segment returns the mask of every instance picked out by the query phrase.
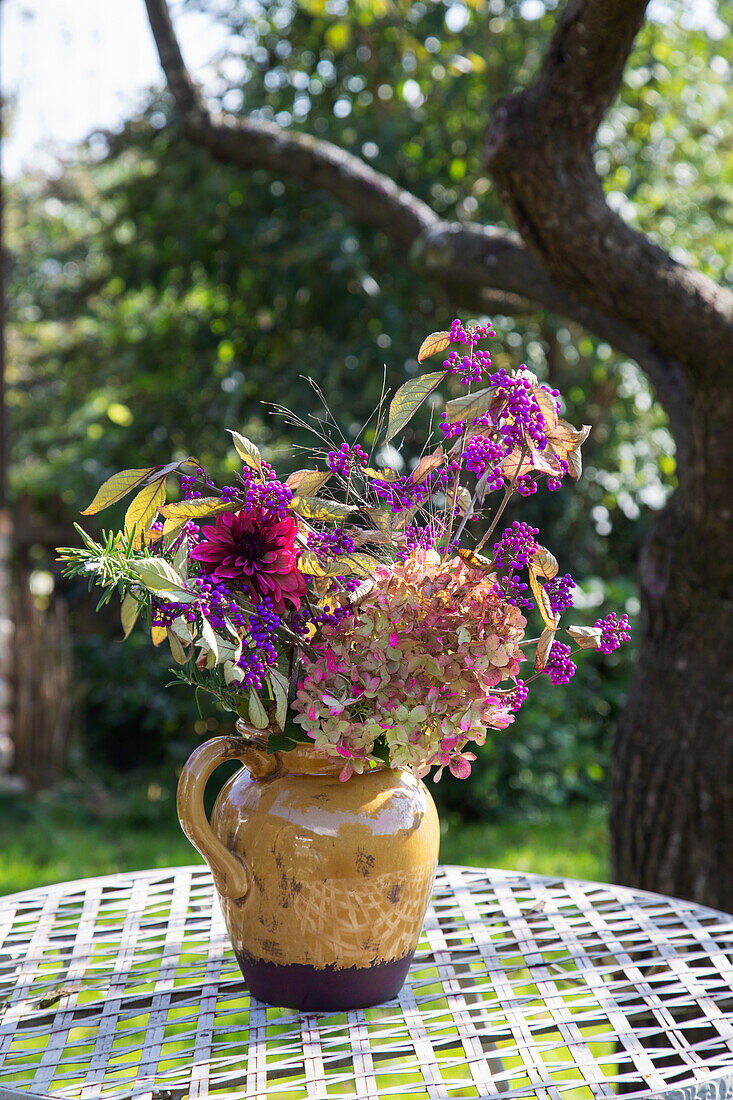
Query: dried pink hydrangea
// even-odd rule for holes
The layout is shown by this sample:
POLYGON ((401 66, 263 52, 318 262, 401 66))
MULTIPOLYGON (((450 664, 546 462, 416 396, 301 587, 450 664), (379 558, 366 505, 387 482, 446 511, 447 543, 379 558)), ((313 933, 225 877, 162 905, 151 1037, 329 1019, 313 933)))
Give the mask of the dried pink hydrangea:
POLYGON ((393 766, 407 765, 424 775, 431 766, 448 766, 455 776, 468 776, 473 754, 461 752, 468 741, 484 744, 487 728, 504 728, 515 719, 506 698, 494 690, 504 680, 516 677, 522 656, 519 646, 526 623, 519 609, 497 594, 494 578, 456 556, 444 562, 434 549, 417 548, 401 563, 377 569, 374 586, 348 619, 336 627, 326 627, 313 644, 314 654, 303 656, 305 673, 293 705, 297 721, 314 740, 318 750, 345 758, 342 780, 368 766, 375 740, 384 733, 393 766))

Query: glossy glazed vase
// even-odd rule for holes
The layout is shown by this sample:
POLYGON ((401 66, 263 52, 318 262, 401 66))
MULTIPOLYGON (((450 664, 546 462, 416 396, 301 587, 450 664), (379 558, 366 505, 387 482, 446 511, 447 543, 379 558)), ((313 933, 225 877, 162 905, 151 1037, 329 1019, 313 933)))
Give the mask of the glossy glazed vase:
POLYGON ((211 868, 236 957, 252 995, 267 1003, 311 1011, 338 1011, 375 1004, 395 997, 404 982, 418 940, 430 895, 438 856, 439 825, 434 803, 426 787, 406 769, 379 768, 341 782, 338 777, 342 764, 304 745, 286 753, 266 754, 264 738, 240 724, 244 737, 218 737, 198 747, 185 765, 178 787, 178 810, 184 832, 211 868), (226 782, 217 799, 209 825, 204 812, 203 795, 207 780, 218 763, 238 759, 246 765, 226 782))

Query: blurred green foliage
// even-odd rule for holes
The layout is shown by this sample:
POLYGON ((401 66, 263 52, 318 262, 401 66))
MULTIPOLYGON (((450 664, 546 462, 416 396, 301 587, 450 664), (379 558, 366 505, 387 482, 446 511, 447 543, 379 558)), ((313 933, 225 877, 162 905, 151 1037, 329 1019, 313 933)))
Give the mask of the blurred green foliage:
MULTIPOLYGON (((331 199, 260 170, 249 173, 216 162, 181 139, 167 96, 152 95, 147 108, 114 136, 94 136, 55 179, 24 178, 10 187, 7 244, 10 259, 9 412, 12 434, 11 492, 29 494, 39 512, 74 517, 113 471, 195 454, 218 477, 237 465, 226 426, 246 432, 283 474, 304 463, 297 447, 314 442, 260 402, 283 402, 304 418, 321 410, 307 377, 315 379, 347 438, 352 438, 377 404, 384 379, 393 390, 418 369, 415 352, 426 332, 448 326, 456 309, 391 248, 383 234, 361 226, 331 199)), ((557 14, 552 3, 475 0, 462 4, 330 0, 254 5, 228 0, 220 16, 231 28, 231 50, 213 82, 213 105, 309 130, 361 155, 450 217, 505 224, 501 209, 481 166, 481 146, 489 102, 527 83, 536 68, 557 14)), ((562 391, 569 420, 593 424, 580 485, 530 499, 522 510, 568 570, 585 583, 577 619, 592 623, 601 600, 636 613, 633 570, 650 511, 661 507, 675 483, 674 447, 661 409, 639 368, 580 330, 549 316, 496 317, 496 366, 526 364, 562 391)), ((691 13, 671 3, 641 30, 621 95, 601 128, 596 156, 611 197, 623 216, 714 277, 732 280, 730 202, 733 191, 733 128, 726 2, 704 27, 690 26, 691 13)), ((592 655, 567 689, 538 685, 516 725, 483 752, 470 784, 445 779, 438 789, 444 805, 477 814, 518 812, 602 793, 610 734, 627 684, 631 655, 622 652, 604 664, 592 655)), ((68 589, 77 633, 77 665, 83 686, 87 753, 101 765, 120 771, 145 761, 163 772, 219 721, 212 713, 197 719, 193 699, 178 688, 164 694, 167 660, 139 637, 119 647, 112 619, 92 634, 83 590, 68 589)), ((408 464, 425 442, 427 410, 406 433, 403 456, 408 464)), ((50 560, 37 548, 39 567, 50 560)))

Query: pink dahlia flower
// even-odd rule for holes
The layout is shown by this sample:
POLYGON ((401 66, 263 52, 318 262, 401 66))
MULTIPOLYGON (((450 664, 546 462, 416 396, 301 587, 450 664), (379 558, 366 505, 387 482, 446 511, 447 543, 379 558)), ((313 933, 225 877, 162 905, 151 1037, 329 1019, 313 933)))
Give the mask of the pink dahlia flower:
POLYGON ((202 527, 200 542, 190 550, 190 558, 200 562, 204 573, 219 582, 228 582, 247 590, 254 603, 259 603, 264 597, 270 597, 274 612, 281 613, 285 610, 285 601, 290 601, 297 610, 306 591, 306 579, 298 570, 294 542, 297 532, 297 522, 291 517, 279 518, 276 514, 257 507, 251 511, 228 512, 217 516, 214 524, 202 527))

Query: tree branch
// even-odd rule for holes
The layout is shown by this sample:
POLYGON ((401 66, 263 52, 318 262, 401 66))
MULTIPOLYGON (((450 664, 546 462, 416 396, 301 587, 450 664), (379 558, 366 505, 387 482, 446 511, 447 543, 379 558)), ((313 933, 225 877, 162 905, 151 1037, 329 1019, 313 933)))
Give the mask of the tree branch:
POLYGON ((516 234, 501 229, 448 222, 440 218, 429 206, 357 157, 328 142, 251 118, 211 117, 185 67, 165 0, 145 0, 161 63, 188 137, 219 159, 246 167, 262 166, 329 193, 350 208, 359 221, 379 228, 401 247, 409 249, 413 264, 426 272, 457 305, 483 311, 515 314, 545 308, 574 320, 635 359, 648 372, 666 405, 671 405, 679 391, 665 361, 649 341, 569 294, 543 270, 516 234))
POLYGON ((631 229, 608 205, 593 164, 591 145, 593 134, 620 81, 623 68, 645 8, 644 0, 570 0, 560 20, 538 77, 528 89, 495 105, 487 135, 486 160, 502 201, 526 243, 552 281, 594 313, 600 312, 658 349, 662 356, 680 362, 694 377, 727 367, 733 346, 733 294, 676 261, 641 234, 631 229))

